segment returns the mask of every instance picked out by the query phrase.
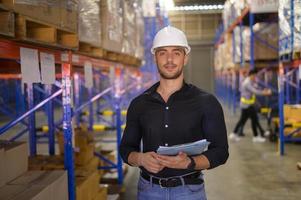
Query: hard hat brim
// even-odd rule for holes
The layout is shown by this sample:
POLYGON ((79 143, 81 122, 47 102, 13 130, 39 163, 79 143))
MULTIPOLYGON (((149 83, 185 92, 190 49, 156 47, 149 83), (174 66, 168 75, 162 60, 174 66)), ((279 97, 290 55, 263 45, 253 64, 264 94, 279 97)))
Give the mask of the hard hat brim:
MULTIPOLYGON (((168 46, 155 46, 157 47, 152 47, 151 49, 151 53, 154 54, 155 54, 156 50, 161 47, 170 47, 168 46)), ((185 49, 185 53, 188 54, 189 54, 191 50, 190 46, 178 46, 184 48, 185 49)), ((175 45, 169 45, 172 46, 177 46, 175 45)))

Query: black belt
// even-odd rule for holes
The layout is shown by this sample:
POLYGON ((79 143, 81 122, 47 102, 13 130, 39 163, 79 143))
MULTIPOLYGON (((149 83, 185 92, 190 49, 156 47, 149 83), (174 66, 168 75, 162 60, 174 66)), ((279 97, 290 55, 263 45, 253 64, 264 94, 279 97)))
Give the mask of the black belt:
MULTIPOLYGON (((163 188, 175 187, 183 185, 181 179, 182 177, 184 181, 184 185, 194 185, 201 184, 203 183, 203 179, 199 178, 199 177, 201 173, 199 172, 198 172, 184 176, 171 178, 160 178, 152 177, 152 183, 160 185, 163 188)), ((141 177, 150 182, 151 176, 145 172, 141 172, 141 177)))

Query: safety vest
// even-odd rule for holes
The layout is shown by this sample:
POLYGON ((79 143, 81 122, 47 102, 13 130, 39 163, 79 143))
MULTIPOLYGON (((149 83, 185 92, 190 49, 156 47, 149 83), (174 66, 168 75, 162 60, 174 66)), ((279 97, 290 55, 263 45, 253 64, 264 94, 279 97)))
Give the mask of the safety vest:
POLYGON ((244 98, 246 97, 241 97, 240 100, 242 103, 249 105, 255 104, 256 98, 255 94, 253 94, 250 99, 244 98))

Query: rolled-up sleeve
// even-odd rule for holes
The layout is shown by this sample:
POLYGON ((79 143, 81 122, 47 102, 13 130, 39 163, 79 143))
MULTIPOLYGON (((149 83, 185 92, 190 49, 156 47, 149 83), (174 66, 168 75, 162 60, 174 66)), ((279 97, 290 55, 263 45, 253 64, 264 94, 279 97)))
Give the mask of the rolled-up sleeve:
POLYGON ((264 95, 264 94, 263 90, 260 90, 253 86, 251 82, 248 82, 248 84, 246 84, 246 88, 251 92, 257 95, 262 95, 260 96, 264 95))
POLYGON ((126 125, 121 142, 119 148, 119 152, 124 162, 128 164, 128 157, 131 152, 139 152, 140 150, 140 143, 142 136, 140 129, 139 121, 138 116, 137 105, 134 100, 130 105, 128 109, 126 120, 126 125))
POLYGON ((210 143, 207 151, 202 154, 209 160, 210 166, 209 170, 225 163, 229 156, 228 147, 227 134, 223 111, 220 104, 214 96, 210 95, 206 99, 206 105, 204 109, 204 115, 202 119, 202 125, 205 137, 210 143))

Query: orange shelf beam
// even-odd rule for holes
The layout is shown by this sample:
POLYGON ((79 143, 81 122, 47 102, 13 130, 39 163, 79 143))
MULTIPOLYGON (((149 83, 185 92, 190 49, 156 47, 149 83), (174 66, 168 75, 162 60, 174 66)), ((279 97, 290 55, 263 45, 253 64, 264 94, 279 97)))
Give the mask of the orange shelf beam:
POLYGON ((223 44, 225 34, 230 33, 232 32, 237 25, 239 25, 239 24, 248 13, 249 13, 250 9, 249 7, 245 7, 247 8, 243 8, 245 9, 243 10, 241 15, 235 19, 235 21, 224 31, 219 39, 219 40, 215 45, 216 49, 222 42, 223 44))
MULTIPOLYGON (((57 49, 37 46, 25 43, 23 43, 15 41, 3 39, 0 38, 0 59, 19 60, 20 60, 20 48, 22 47, 36 49, 40 52, 46 52, 44 53, 54 54, 55 58, 55 63, 60 64, 62 63, 62 54, 66 53, 67 55, 67 50, 66 52, 62 49, 57 49)), ((91 63, 93 67, 102 68, 108 68, 112 66, 120 65, 126 67, 130 67, 119 63, 110 61, 102 59, 99 59, 83 55, 76 53, 72 53, 72 64, 74 65, 83 67, 86 61, 91 62, 91 63)))

